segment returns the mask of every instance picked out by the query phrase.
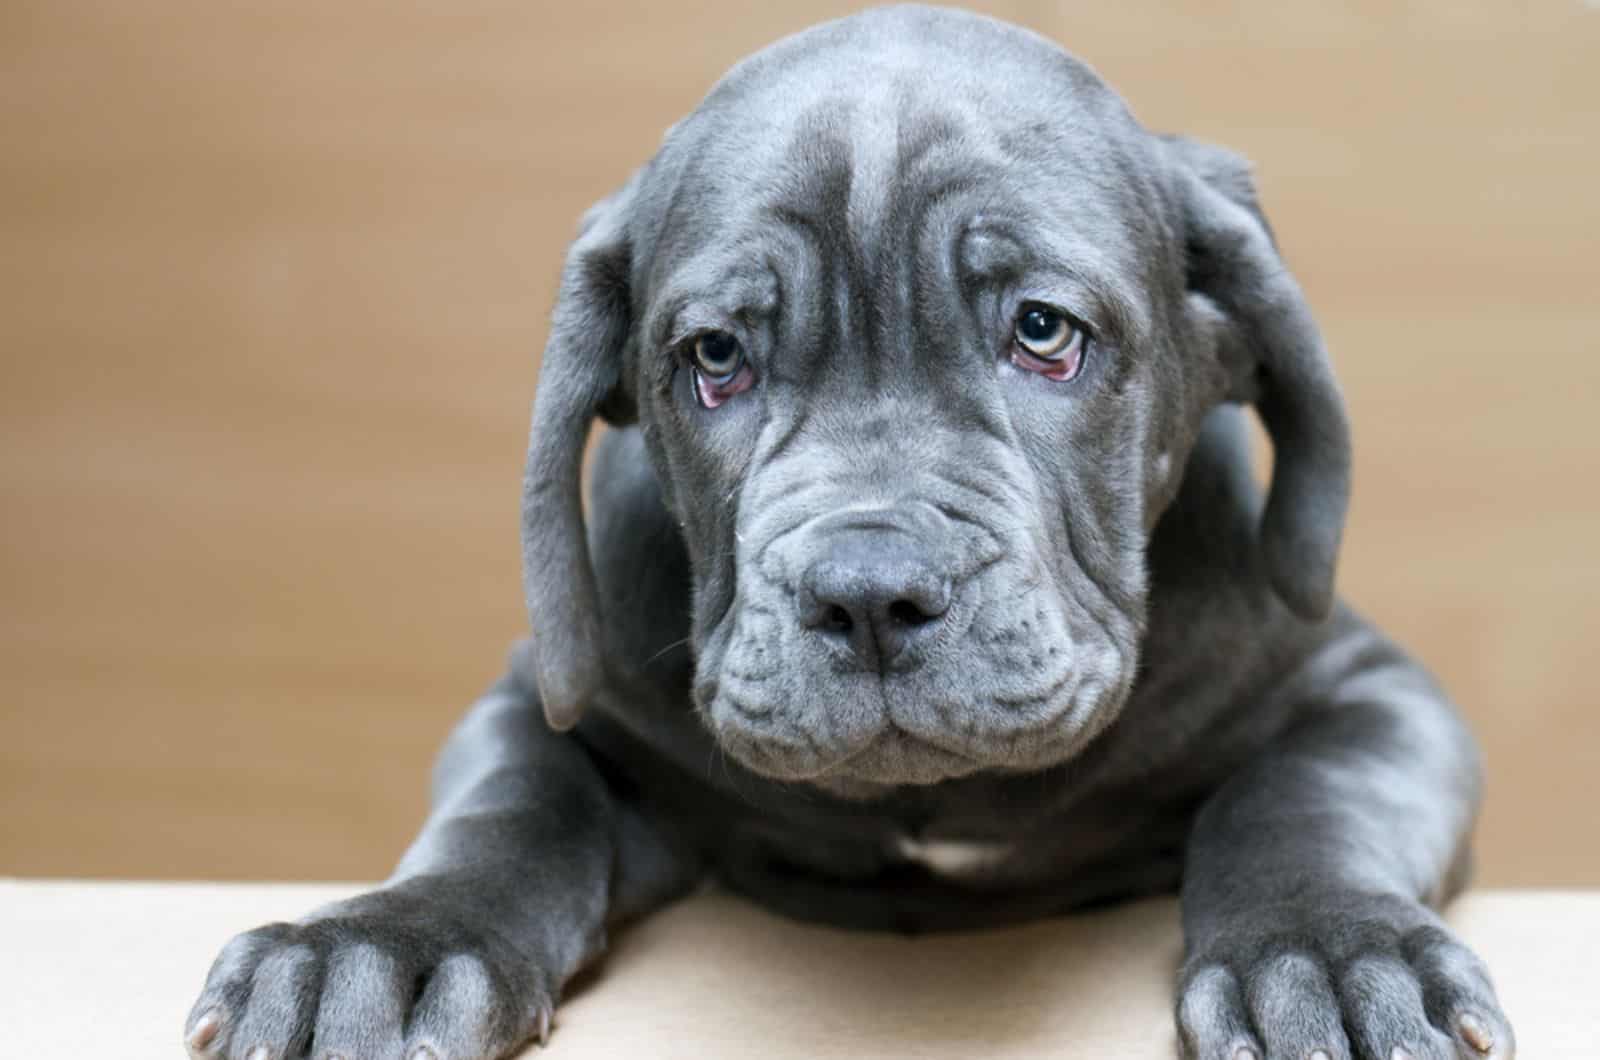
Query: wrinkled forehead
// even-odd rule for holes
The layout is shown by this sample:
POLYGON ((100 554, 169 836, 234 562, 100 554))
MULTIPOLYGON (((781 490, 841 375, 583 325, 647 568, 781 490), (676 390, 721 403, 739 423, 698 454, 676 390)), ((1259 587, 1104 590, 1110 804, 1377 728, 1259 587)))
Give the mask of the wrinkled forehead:
POLYGON ((960 52, 968 66, 952 65, 954 55, 895 43, 880 52, 855 47, 736 70, 671 135, 650 173, 654 210, 648 289, 737 283, 731 275, 785 250, 771 244, 798 231, 808 252, 851 262, 865 275, 881 275, 915 258, 942 225, 953 240, 972 227, 1002 235, 1047 260, 1064 259, 1111 287, 1138 281, 1156 214, 1146 138, 1119 99, 1091 72, 1051 46, 1029 39, 1020 56, 988 49, 960 52), (989 57, 982 69, 972 69, 973 55, 989 57))

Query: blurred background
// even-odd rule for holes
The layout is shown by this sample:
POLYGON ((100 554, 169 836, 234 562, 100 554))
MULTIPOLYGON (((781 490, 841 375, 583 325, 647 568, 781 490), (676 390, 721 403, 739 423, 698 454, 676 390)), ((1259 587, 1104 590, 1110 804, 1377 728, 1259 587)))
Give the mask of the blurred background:
MULTIPOLYGON (((523 628, 515 516, 526 419, 561 255, 581 210, 620 183, 729 64, 776 37, 857 6, 844 3, 568 3, 366 0, 9 0, 0 11, 0 875, 370 879, 386 873, 423 816, 431 755, 523 628)), ((1357 428, 1356 498, 1342 568, 1343 591, 1432 665, 1469 714, 1487 749, 1491 789, 1480 831, 1480 881, 1498 885, 1600 885, 1600 708, 1594 651, 1600 638, 1600 342, 1600 5, 1573 0, 1304 3, 1021 0, 974 6, 1039 29, 1098 67, 1151 128, 1182 131, 1236 147, 1257 161, 1266 207, 1334 349, 1357 428)))

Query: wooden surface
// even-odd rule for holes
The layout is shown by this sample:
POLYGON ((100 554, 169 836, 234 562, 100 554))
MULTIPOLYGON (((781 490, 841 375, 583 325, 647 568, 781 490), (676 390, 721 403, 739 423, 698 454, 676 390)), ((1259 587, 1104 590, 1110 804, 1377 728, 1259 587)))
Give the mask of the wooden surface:
MULTIPOLYGON (((1175 901, 1147 901, 1103 912, 973 935, 913 938, 825 929, 778 919, 737 898, 710 893, 693 897, 619 934, 605 961, 560 1006, 549 1051, 529 1048, 522 1060, 647 1057, 657 1060, 744 1060, 748 1057, 949 1060, 970 1058, 1170 1060, 1177 1054, 1170 995, 1181 943, 1175 901)), ((127 1060, 165 1060, 180 1053, 181 1028, 215 952, 230 935, 263 922, 293 917, 348 892, 348 887, 0 882, 0 934, 8 943, 8 959, 0 963, 0 1016, 4 1016, 8 1057, 106 1056, 127 1060)), ((1518 1038, 1519 1055, 1542 1060, 1591 1060, 1600 1030, 1600 969, 1590 943, 1600 932, 1600 893, 1490 893, 1471 894, 1450 909, 1450 922, 1487 962, 1518 1038)))
MULTIPOLYGON (((454 716, 490 678, 522 625, 514 511, 527 410, 561 251, 583 207, 618 184, 728 64, 763 43, 850 5, 601 3, 156 0, 10 0, 0 15, 0 872, 184 877, 363 878, 384 874, 421 817, 428 761, 454 716)), ((1600 240, 1600 10, 1577 0, 1319 4, 1256 0, 1186 5, 1136 1, 988 5, 1069 44, 1121 89, 1147 124, 1229 143, 1257 160, 1269 212, 1332 342, 1354 413, 1359 462, 1343 589, 1432 663, 1469 712, 1488 749, 1492 790, 1482 829, 1482 879, 1499 884, 1600 883, 1596 817, 1600 536, 1596 256, 1600 240)))

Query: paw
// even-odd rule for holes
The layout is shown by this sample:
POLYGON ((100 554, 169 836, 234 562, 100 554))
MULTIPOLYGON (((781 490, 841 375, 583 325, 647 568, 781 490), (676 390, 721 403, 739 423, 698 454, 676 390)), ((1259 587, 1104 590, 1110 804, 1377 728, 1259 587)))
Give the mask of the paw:
POLYGON ((439 904, 393 892, 375 892, 295 924, 272 924, 237 936, 221 951, 185 1024, 185 1044, 194 1060, 337 1060, 496 1060, 530 1039, 547 1039, 555 999, 553 984, 538 966, 491 932, 483 931, 439 904))
POLYGON ((1263 910, 1218 933, 1209 945, 1186 960, 1179 993, 1177 1020, 1182 1053, 1191 1060, 1510 1060, 1515 1050, 1513 1035, 1481 961, 1424 908, 1355 901, 1317 903, 1310 908, 1263 910))

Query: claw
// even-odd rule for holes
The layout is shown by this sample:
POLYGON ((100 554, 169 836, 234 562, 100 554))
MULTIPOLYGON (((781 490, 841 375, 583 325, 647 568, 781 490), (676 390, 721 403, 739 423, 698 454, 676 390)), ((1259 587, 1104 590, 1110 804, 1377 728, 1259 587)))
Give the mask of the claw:
POLYGON ((1461 1037, 1478 1052, 1487 1055, 1492 1051, 1495 1044, 1494 1036, 1485 1023, 1474 1013, 1463 1013, 1458 1017, 1457 1024, 1461 1037))
POLYGON ((538 1020, 537 1040, 541 1047, 547 1046, 549 1040, 551 1027, 551 1017, 550 1010, 546 1008, 541 1008, 539 1013, 538 1020))
POLYGON ((186 1044, 191 1051, 198 1052, 202 1051, 214 1041, 221 1026, 221 1013, 216 1009, 211 1009, 202 1015, 191 1030, 186 1040, 186 1044))

